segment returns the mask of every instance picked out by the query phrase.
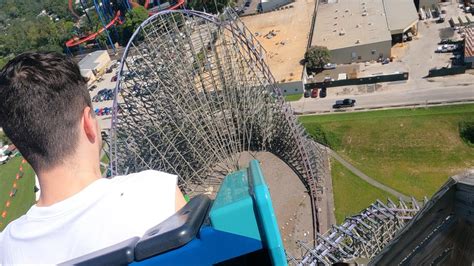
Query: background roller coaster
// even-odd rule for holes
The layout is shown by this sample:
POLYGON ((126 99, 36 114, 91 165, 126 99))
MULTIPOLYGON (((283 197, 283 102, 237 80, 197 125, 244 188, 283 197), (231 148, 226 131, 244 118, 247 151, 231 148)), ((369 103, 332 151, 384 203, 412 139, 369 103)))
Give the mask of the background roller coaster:
MULTIPOLYGON (((95 10, 99 18, 99 20, 102 26, 99 30, 84 37, 78 37, 76 36, 65 42, 67 52, 71 54, 70 48, 75 47, 95 39, 100 35, 105 32, 109 44, 114 51, 116 51, 114 43, 110 35, 109 29, 113 27, 116 34, 115 25, 124 23, 126 13, 133 8, 139 6, 140 4, 134 1, 125 1, 93 0, 95 10)), ((151 8, 148 12, 150 16, 161 10, 174 10, 184 5, 185 1, 183 0, 179 0, 175 3, 164 8, 161 8, 162 6, 159 1, 145 0, 143 7, 148 10, 151 6, 151 8)), ((73 0, 69 0, 68 6, 70 11, 76 18, 80 19, 80 16, 74 11, 73 0)), ((87 15, 87 8, 83 0, 78 1, 81 5, 86 15, 87 15)))

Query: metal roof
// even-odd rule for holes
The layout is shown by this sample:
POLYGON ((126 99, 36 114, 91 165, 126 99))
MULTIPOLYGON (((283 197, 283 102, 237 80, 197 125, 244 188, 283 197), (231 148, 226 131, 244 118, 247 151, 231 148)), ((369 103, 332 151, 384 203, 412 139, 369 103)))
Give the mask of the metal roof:
POLYGON ((383 0, 384 7, 387 21, 387 24, 391 34, 397 34, 402 33, 408 28, 418 21, 418 15, 413 0, 383 0))
POLYGON ((325 46, 330 50, 332 50, 387 41, 391 41, 391 35, 386 23, 385 13, 382 0, 340 0, 336 2, 324 3, 319 3, 316 17, 315 30, 312 41, 312 45, 321 45, 325 46))
POLYGON ((465 39, 465 57, 474 57, 474 28, 466 28, 465 31, 466 36, 465 39))
POLYGON ((78 64, 81 70, 92 70, 97 69, 95 68, 101 64, 101 63, 99 60, 102 54, 107 53, 107 51, 105 50, 99 50, 88 54, 83 58, 80 60, 78 64))

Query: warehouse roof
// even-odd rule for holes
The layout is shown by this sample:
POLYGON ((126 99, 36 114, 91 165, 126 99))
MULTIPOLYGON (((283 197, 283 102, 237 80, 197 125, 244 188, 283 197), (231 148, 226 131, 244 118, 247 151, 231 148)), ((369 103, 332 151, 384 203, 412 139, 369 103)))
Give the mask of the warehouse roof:
POLYGON ((83 58, 79 61, 78 66, 79 64, 80 69, 85 70, 94 70, 95 68, 101 64, 100 59, 101 55, 108 52, 105 50, 99 50, 88 54, 83 58))
POLYGON ((399 34, 404 32, 408 28, 418 21, 418 16, 415 5, 413 0, 383 0, 383 3, 386 15, 388 27, 392 35, 393 34, 399 34))
POLYGON ((391 35, 387 25, 384 8, 382 0, 341 0, 327 4, 319 4, 318 7, 315 26, 315 33, 313 34, 312 45, 321 45, 326 46, 329 50, 333 50, 337 49, 387 41, 391 41, 391 35))

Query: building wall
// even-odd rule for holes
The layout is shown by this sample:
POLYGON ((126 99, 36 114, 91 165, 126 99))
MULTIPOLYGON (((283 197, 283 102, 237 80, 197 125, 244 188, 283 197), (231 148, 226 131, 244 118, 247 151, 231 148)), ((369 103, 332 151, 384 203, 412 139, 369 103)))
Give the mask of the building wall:
POLYGON ((288 0, 269 0, 265 2, 261 0, 261 4, 262 12, 266 12, 271 11, 282 6, 290 3, 292 1, 288 0))
POLYGON ((304 90, 303 82, 300 80, 298 81, 289 82, 283 83, 277 83, 276 86, 279 87, 283 95, 300 94, 302 94, 304 90))
POLYGON ((92 70, 88 69, 80 69, 81 75, 86 78, 88 79, 88 83, 89 85, 93 83, 96 79, 96 76, 94 75, 92 70))
POLYGON ((333 50, 330 50, 331 58, 331 63, 342 64, 346 64, 354 62, 364 62, 368 61, 377 60, 381 55, 384 59, 391 56, 391 39, 383 42, 360 45, 333 50))
POLYGON ((96 73, 99 73, 104 74, 102 73, 106 71, 107 66, 111 60, 109 55, 107 51, 105 51, 99 55, 96 61, 99 64, 95 68, 96 73))
POLYGON ((426 11, 426 9, 430 8, 433 9, 433 7, 438 5, 439 1, 440 0, 419 0, 419 7, 422 8, 426 11))
POLYGON ((107 51, 105 50, 101 50, 103 51, 96 51, 92 53, 89 54, 85 57, 78 63, 81 70, 81 73, 88 74, 88 71, 92 71, 95 76, 102 75, 106 70, 107 66, 110 62, 111 60, 109 55, 107 51))

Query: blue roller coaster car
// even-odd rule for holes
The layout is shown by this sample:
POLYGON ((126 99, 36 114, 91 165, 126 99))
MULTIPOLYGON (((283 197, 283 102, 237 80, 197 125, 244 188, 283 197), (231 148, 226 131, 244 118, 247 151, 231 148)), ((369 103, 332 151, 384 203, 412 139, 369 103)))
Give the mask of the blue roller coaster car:
POLYGON ((193 198, 180 210, 175 214, 156 226, 148 230, 142 238, 135 237, 115 245, 64 263, 66 265, 121 265, 126 264, 149 265, 287 265, 286 257, 268 189, 257 160, 250 161, 249 168, 232 173, 225 178, 214 201, 210 200, 206 195, 199 195, 193 198))

